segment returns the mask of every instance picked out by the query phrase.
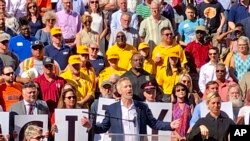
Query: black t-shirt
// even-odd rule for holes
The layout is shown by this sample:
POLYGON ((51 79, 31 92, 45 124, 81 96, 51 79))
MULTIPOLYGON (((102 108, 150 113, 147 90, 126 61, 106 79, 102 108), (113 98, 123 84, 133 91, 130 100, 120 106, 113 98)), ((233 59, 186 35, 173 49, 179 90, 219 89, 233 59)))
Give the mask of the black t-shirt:
POLYGON ((210 33, 216 33, 217 29, 220 25, 220 14, 224 12, 224 9, 220 2, 215 1, 211 1, 213 2, 207 3, 203 2, 198 5, 197 8, 198 15, 199 17, 204 19, 205 21, 205 27, 206 25, 210 33))

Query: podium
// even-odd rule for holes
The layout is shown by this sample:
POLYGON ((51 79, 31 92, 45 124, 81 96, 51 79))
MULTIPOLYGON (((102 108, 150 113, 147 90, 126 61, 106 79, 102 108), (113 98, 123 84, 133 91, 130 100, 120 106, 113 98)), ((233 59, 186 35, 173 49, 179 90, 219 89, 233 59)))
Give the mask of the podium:
POLYGON ((175 139, 169 135, 160 135, 144 134, 117 134, 105 133, 101 141, 170 141, 175 139))

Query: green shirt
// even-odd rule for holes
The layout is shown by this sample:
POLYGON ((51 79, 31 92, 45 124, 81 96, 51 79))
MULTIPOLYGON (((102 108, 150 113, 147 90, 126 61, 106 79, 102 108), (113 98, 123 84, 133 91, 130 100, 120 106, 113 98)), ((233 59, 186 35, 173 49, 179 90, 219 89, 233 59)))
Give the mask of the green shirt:
POLYGON ((137 5, 136 10, 136 14, 140 16, 144 19, 150 16, 151 14, 150 7, 144 3, 140 3, 142 4, 137 5))

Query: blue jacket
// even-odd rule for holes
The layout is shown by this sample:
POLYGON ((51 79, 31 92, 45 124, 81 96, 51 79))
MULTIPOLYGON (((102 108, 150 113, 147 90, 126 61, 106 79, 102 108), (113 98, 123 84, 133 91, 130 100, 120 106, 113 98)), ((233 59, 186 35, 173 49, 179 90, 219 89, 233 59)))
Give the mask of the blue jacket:
MULTIPOLYGON (((109 106, 108 107, 105 113, 105 117, 101 123, 94 125, 93 124, 94 132, 98 134, 107 132, 109 129, 109 133, 118 134, 122 134, 124 133, 123 129, 122 120, 119 119, 122 119, 121 104, 121 102, 117 102, 115 103, 114 103, 109 106), (110 116, 112 117, 116 117, 114 118, 110 118, 110 116)), ((136 108, 137 114, 137 120, 139 127, 139 134, 147 134, 147 125, 149 125, 152 129, 161 130, 172 130, 172 129, 169 122, 165 122, 157 120, 153 117, 152 113, 148 106, 144 103, 137 101, 134 100, 134 104, 136 108)), ((112 140, 117 140, 122 141, 124 137, 120 136, 114 136, 113 135, 112 140)))

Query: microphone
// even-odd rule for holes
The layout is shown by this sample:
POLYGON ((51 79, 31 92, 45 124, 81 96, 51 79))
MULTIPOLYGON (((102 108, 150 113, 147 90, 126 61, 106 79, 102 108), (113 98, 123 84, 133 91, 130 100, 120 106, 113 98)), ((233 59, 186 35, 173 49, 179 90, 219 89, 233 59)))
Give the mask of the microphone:
POLYGON ((132 120, 128 119, 119 118, 117 117, 104 115, 96 113, 82 111, 82 113, 85 113, 90 115, 99 116, 106 117, 114 119, 126 121, 131 122, 133 122, 135 127, 136 127, 136 118, 137 120, 136 115, 137 115, 135 112, 134 117, 132 120))
POLYGON ((133 121, 134 127, 136 127, 137 115, 137 113, 134 113, 134 116, 133 121))

